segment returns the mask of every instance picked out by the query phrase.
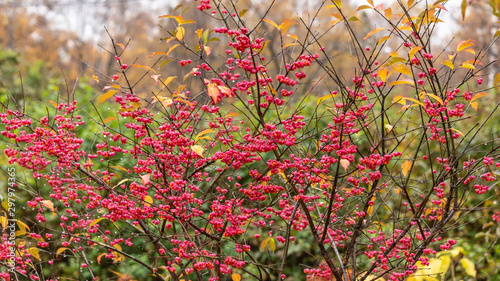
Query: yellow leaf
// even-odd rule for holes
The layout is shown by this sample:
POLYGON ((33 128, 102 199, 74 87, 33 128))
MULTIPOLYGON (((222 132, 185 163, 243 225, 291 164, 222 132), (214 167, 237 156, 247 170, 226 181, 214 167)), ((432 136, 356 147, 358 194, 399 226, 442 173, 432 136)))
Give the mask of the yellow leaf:
POLYGON ((386 29, 381 27, 380 28, 376 28, 369 32, 363 39, 364 40, 365 40, 376 33, 381 31, 386 29))
POLYGON ((403 105, 406 105, 406 101, 402 95, 397 95, 393 98, 392 103, 399 103, 403 105))
POLYGON ((102 103, 111 97, 116 93, 119 91, 116 90, 111 90, 107 92, 106 93, 99 97, 98 102, 97 104, 101 104, 102 103))
POLYGON ((275 27, 275 28, 279 30, 280 29, 278 25, 274 22, 272 20, 266 19, 262 19, 262 21, 269 23, 275 27))
POLYGON ((448 59, 448 60, 443 61, 442 65, 443 64, 447 66, 452 69, 454 69, 453 62, 452 64, 451 60, 448 59))
POLYGON ((175 31, 175 36, 178 41, 182 41, 182 38, 183 40, 185 34, 185 30, 184 27, 180 26, 178 26, 175 31))
POLYGON ((48 209, 53 212, 55 211, 53 202, 49 200, 42 200, 40 203, 48 209))
POLYGON ((434 98, 436 100, 442 105, 444 105, 443 100, 438 96, 433 94, 429 94, 427 93, 425 94, 434 98))
POLYGON ((412 166, 412 161, 408 160, 406 160, 401 166, 402 172, 405 177, 406 177, 409 171, 412 166))
POLYGON ((298 41, 298 37, 296 35, 292 35, 288 34, 287 37, 293 38, 294 40, 298 41))
POLYGON ((202 146, 198 145, 193 145, 192 147, 191 145, 191 150, 201 157, 203 157, 203 154, 204 150, 202 146))
POLYGON ((39 260, 41 260, 39 253, 40 249, 32 247, 27 249, 26 248, 26 253, 27 253, 39 260))
POLYGON ((385 124, 384 126, 387 132, 391 132, 393 128, 393 126, 389 124, 385 124))
POLYGON ((373 8, 374 5, 373 0, 367 0, 367 1, 373 8))
POLYGON ((20 230, 24 231, 27 230, 25 229, 30 230, 29 226, 23 222, 19 220, 17 220, 17 223, 20 229, 20 230))
POLYGON ((317 102, 318 105, 322 102, 327 99, 332 98, 336 96, 337 92, 332 92, 331 94, 327 95, 324 96, 319 98, 317 102))
POLYGON ((174 44, 176 45, 171 46, 167 52, 166 55, 169 56, 169 55, 175 48, 179 46, 179 44, 174 44))
POLYGON ((374 7, 367 5, 362 5, 358 7, 356 11, 356 12, 362 10, 367 9, 371 9, 374 7))
POLYGON ((269 243, 269 249, 273 252, 275 252, 276 247, 276 243, 274 239, 272 237, 268 237, 270 238, 269 243))
POLYGON ((473 40, 472 40, 468 39, 470 40, 461 41, 457 46, 457 52, 459 52, 469 47, 474 46, 474 44, 473 40))
POLYGON ((144 201, 146 202, 145 205, 149 207, 153 202, 153 200, 151 196, 147 195, 146 197, 145 195, 144 201))
POLYGON ((494 38, 498 37, 499 35, 500 37, 500 29, 498 29, 495 33, 493 37, 494 38))
POLYGON ((171 76, 167 78, 166 78, 164 82, 163 81, 164 86, 166 86, 174 79, 178 77, 176 76, 171 76))
POLYGON ((287 43, 289 44, 285 44, 283 47, 283 49, 284 49, 291 46, 300 45, 297 43, 287 43))
POLYGON ((202 131, 203 132, 198 133, 196 137, 195 138, 195 142, 197 142, 201 137, 202 136, 205 134, 211 133, 216 131, 212 130, 214 129, 206 129, 202 131))
POLYGON ((349 168, 350 162, 346 159, 341 159, 340 162, 340 164, 345 170, 346 173, 348 166, 349 168))
POLYGON ((99 83, 99 79, 98 76, 94 75, 92 75, 92 78, 98 83, 99 83))
POLYGON ((118 119, 118 118, 114 116, 112 116, 105 118, 103 121, 103 123, 107 123, 118 119))
POLYGON ((463 137, 465 137, 465 135, 460 131, 454 128, 452 128, 450 129, 458 133, 463 137))
POLYGON ((262 241, 260 245, 260 251, 264 251, 265 247, 268 245, 270 238, 271 237, 268 237, 262 241))
POLYGON ((130 64, 129 66, 141 68, 143 68, 153 72, 156 73, 156 71, 151 68, 147 66, 136 64, 130 64))
POLYGON ((498 73, 494 76, 494 86, 496 90, 498 90, 500 85, 500 72, 498 73))
POLYGON ((417 100, 412 98, 404 97, 405 100, 409 100, 421 106, 423 106, 425 105, 421 102, 417 100))
POLYGON ((414 86, 414 85, 413 81, 407 80, 398 80, 400 81, 395 81, 390 84, 390 86, 400 85, 404 84, 414 86))
POLYGON ((393 37, 389 36, 384 36, 382 37, 378 40, 378 41, 376 45, 377 46, 383 43, 389 39, 393 37))
POLYGON ((125 45, 121 43, 116 43, 117 47, 118 46, 123 50, 125 50, 125 45))
POLYGON ((6 215, 2 216, 0 218, 0 224, 4 230, 6 229, 8 224, 8 220, 6 215))
POLYGON ((471 98, 470 103, 471 103, 480 98, 484 96, 489 95, 490 94, 483 92, 481 92, 476 94, 471 98))
POLYGON ((384 67, 385 68, 381 68, 378 72, 378 75, 384 83, 385 81, 386 83, 388 76, 388 69, 384 67))
POLYGON ((394 67, 395 70, 403 74, 405 74, 409 76, 412 76, 412 72, 410 67, 408 65, 404 64, 399 64, 394 67))
POLYGON ((203 31, 203 29, 201 28, 202 29, 197 29, 196 34, 197 32, 198 39, 202 39, 201 38, 203 31))
POLYGON ((291 19, 284 19, 280 25, 279 24, 279 29, 283 34, 286 33, 287 30, 297 23, 293 22, 293 20, 291 19))
POLYGON ((233 273, 232 276, 232 281, 240 281, 241 279, 241 275, 237 273, 233 273))
POLYGON ((102 220, 106 218, 102 217, 97 219, 96 219, 91 222, 88 226, 89 227, 94 225, 100 222, 102 220))
POLYGON ((462 63, 464 64, 460 65, 460 67, 474 70, 476 69, 475 66, 469 63, 462 63))
POLYGON ((414 47, 410 50, 409 55, 410 60, 413 59, 414 55, 420 50, 424 47, 421 46, 418 46, 414 47))
POLYGON ((470 105, 477 113, 478 103, 478 102, 474 102, 470 103, 470 105))

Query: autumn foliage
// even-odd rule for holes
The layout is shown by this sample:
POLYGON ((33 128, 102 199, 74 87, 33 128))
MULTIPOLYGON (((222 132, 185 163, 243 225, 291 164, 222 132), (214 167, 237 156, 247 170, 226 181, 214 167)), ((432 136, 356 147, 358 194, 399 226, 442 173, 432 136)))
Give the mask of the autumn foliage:
MULTIPOLYGON (((443 263, 436 262, 450 253, 459 238, 452 233, 481 196, 492 196, 500 165, 499 136, 484 134, 489 120, 497 115, 498 99, 492 98, 499 76, 492 74, 491 85, 482 82, 490 64, 483 55, 484 48, 471 40, 451 43, 445 50, 435 49, 433 32, 441 14, 449 12, 441 0, 431 4, 404 1, 391 8, 369 2, 351 9, 339 1, 317 2, 314 14, 294 16, 280 21, 255 16, 235 1, 195 1, 196 17, 187 18, 181 7, 159 18, 164 32, 160 50, 150 55, 151 65, 136 64, 127 54, 127 45, 111 38, 115 74, 108 78, 96 73, 94 80, 104 91, 95 95, 91 112, 72 95, 62 95, 45 116, 34 116, 15 101, 4 105, 1 112, 2 140, 10 142, 4 151, 13 166, 18 167, 16 189, 30 193, 26 206, 33 211, 33 217, 18 217, 15 245, 9 244, 4 221, 4 243, 0 245, 1 277, 35 280, 58 280, 56 267, 75 260, 81 267, 75 279, 102 280, 103 268, 119 264, 122 271, 112 271, 123 279, 139 278, 125 268, 138 265, 156 280, 409 280, 422 280, 446 273, 443 263), (347 70, 339 68, 329 33, 340 29, 353 61, 347 70), (377 17, 377 25, 363 32, 362 12, 377 17), (100 125, 92 140, 81 137, 90 123, 100 125), (16 248, 15 266, 7 264, 11 245, 16 248), (198 18, 205 17, 216 27, 198 25, 198 18), (178 64, 181 70, 172 74, 168 66, 178 64), (299 266, 302 276, 291 276, 299 266)), ((468 275, 475 276, 475 270, 464 260, 468 275)))

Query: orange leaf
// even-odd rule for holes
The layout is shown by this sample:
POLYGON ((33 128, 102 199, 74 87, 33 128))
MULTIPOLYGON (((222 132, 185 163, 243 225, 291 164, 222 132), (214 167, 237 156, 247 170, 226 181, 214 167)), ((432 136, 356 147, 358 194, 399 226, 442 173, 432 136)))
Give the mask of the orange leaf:
POLYGON ((405 177, 406 177, 408 173, 412 166, 412 161, 408 160, 406 160, 401 166, 402 172, 405 177))
POLYGON ((129 66, 137 67, 139 68, 143 68, 153 72, 156 73, 156 71, 151 68, 147 66, 135 64, 130 64, 129 66))
POLYGON ((164 52, 152 52, 148 57, 150 58, 156 55, 164 55, 168 56, 168 54, 164 52))
POLYGON ((114 116, 112 116, 105 118, 103 121, 103 123, 107 123, 118 119, 118 118, 114 116))
POLYGON ((219 88, 215 85, 211 83, 207 85, 208 92, 207 90, 209 96, 212 97, 214 103, 216 103, 218 102, 219 88))
POLYGON ((116 90, 111 90, 101 96, 98 100, 98 104, 101 104, 102 103, 111 97, 117 92, 119 91, 116 90))
POLYGON ((490 94, 483 92, 481 92, 476 94, 471 98, 470 103, 471 103, 480 98, 484 96, 489 95, 490 94))
POLYGON ((365 40, 374 34, 383 30, 385 30, 385 28, 379 27, 381 28, 376 28, 369 32, 363 39, 364 40, 365 40))
POLYGON ((272 20, 266 19, 262 19, 262 21, 269 23, 275 27, 275 28, 279 30, 280 29, 278 25, 274 22, 272 20))
POLYGON ((233 273, 232 276, 232 281, 240 281, 241 279, 241 275, 237 273, 233 273))

